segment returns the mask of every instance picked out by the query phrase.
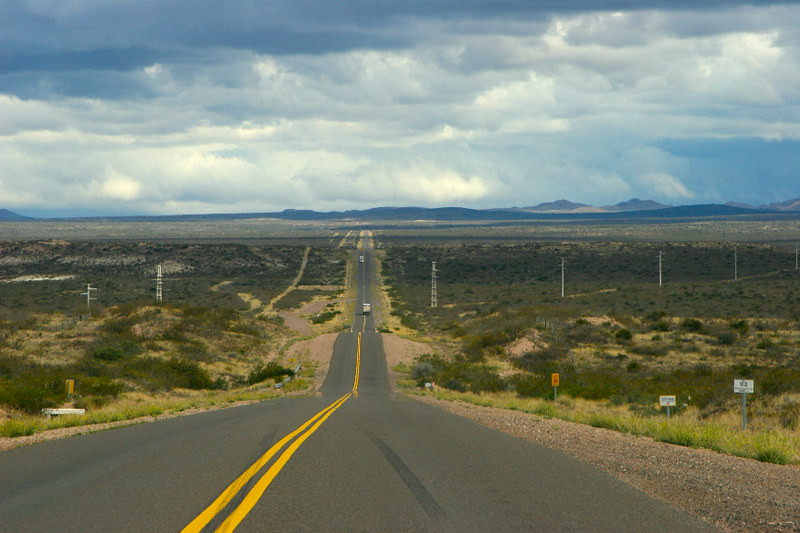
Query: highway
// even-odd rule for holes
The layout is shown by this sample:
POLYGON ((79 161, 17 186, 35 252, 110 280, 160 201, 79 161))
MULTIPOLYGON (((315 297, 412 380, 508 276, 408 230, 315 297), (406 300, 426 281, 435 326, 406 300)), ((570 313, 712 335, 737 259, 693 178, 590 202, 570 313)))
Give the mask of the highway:
MULTIPOLYGON (((604 531, 714 531, 709 526, 593 468, 559 453, 500 433, 391 391, 380 334, 374 332, 373 315, 355 314, 353 331, 338 335, 330 368, 319 397, 285 398, 32 445, 0 453, 0 531, 132 531, 604 531)), ((359 264, 357 314, 362 302, 370 300, 370 272, 374 262, 371 248, 364 249, 366 261, 359 264)))

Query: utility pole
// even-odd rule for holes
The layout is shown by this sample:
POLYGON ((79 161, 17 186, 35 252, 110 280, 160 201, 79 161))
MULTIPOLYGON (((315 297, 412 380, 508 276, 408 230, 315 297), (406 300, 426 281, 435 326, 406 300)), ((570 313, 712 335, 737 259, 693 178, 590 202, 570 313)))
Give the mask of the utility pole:
POLYGON ((734 248, 734 281, 738 281, 738 250, 736 246, 734 248))
POLYGON ((795 270, 798 270, 799 265, 798 260, 798 243, 796 243, 795 250, 795 270))
POLYGON ((662 252, 660 249, 658 256, 658 271, 659 287, 662 287, 662 252))
POLYGON ((437 276, 436 261, 432 262, 431 279, 431 308, 436 308, 438 304, 437 283, 437 276))
POLYGON ((157 267, 157 276, 154 281, 156 281, 156 301, 160 303, 163 299, 163 285, 162 266, 159 264, 157 267))
POLYGON ((98 288, 93 288, 90 283, 87 283, 87 288, 85 293, 81 293, 81 296, 86 296, 87 305, 87 309, 91 309, 90 308, 91 301, 95 301, 97 299, 91 296, 92 292, 90 291, 96 291, 97 289, 98 288))
POLYGON ((561 297, 564 298, 565 296, 565 265, 566 263, 565 258, 562 257, 561 262, 561 297))

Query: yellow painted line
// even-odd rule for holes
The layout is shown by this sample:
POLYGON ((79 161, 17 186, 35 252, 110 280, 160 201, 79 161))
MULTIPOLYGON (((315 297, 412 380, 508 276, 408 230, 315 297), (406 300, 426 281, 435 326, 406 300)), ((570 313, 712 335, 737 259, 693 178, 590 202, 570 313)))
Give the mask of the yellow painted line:
POLYGON ((228 533, 234 530, 258 502, 268 487, 292 456, 308 437, 312 435, 326 420, 330 416, 350 398, 350 393, 341 398, 306 432, 291 444, 252 488, 237 507, 225 520, 216 531, 216 533, 228 533))
POLYGON ((362 334, 358 332, 357 343, 355 373, 354 382, 352 390, 352 395, 358 396, 358 388, 360 377, 361 350, 362 334))
POLYGON ((347 394, 329 406, 317 413, 313 417, 275 444, 222 492, 218 498, 181 531, 184 533, 198 533, 220 512, 227 506, 237 494, 273 456, 291 440, 323 416, 325 418, 351 395, 347 394))

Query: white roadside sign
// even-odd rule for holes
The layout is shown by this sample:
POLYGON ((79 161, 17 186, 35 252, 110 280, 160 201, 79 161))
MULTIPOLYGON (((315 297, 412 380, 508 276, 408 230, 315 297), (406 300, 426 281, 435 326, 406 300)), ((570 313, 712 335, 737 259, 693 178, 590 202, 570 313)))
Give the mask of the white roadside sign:
POLYGON ((674 395, 662 395, 660 396, 659 397, 659 401, 661 406, 676 406, 676 396, 674 395))
POLYGON ((738 379, 734 381, 734 393, 754 393, 754 380, 744 380, 738 379))

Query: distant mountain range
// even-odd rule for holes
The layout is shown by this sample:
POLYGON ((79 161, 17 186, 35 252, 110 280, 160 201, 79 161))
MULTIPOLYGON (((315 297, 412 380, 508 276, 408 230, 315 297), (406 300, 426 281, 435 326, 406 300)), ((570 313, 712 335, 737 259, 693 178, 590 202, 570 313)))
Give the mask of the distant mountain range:
MULTIPOLYGON (((288 220, 330 220, 413 221, 417 220, 454 221, 478 220, 491 221, 540 220, 660 219, 725 217, 755 215, 766 216, 795 215, 800 217, 800 198, 758 207, 739 203, 674 206, 661 204, 650 200, 640 200, 635 198, 612 206, 597 207, 565 200, 539 204, 535 206, 489 209, 472 209, 457 207, 427 208, 417 207, 379 207, 370 209, 327 212, 289 209, 279 212, 221 214, 96 217, 72 218, 68 220, 149 221, 234 220, 261 218, 268 218, 288 220)), ((22 216, 5 209, 0 209, 0 222, 11 221, 38 220, 22 216)))
POLYGON ((33 220, 32 218, 23 216, 15 213, 6 209, 0 209, 0 221, 16 221, 29 220, 33 220))
POLYGON ((523 211, 542 213, 583 213, 628 212, 643 211, 661 209, 672 207, 671 205, 665 205, 649 200, 642 200, 635 198, 633 199, 610 206, 597 207, 585 204, 576 203, 566 200, 560 200, 553 202, 543 203, 533 206, 518 208, 523 211))
MULTIPOLYGON (((577 203, 566 200, 560 200, 553 202, 542 203, 535 206, 516 208, 521 211, 544 213, 575 213, 632 212, 668 209, 674 206, 661 204, 650 200, 641 200, 637 198, 609 206, 597 207, 585 204, 577 203)), ((746 203, 730 202, 723 204, 726 206, 750 210, 781 211, 800 211, 800 198, 756 207, 746 203)), ((682 206, 686 207, 702 207, 700 206, 682 206)))

